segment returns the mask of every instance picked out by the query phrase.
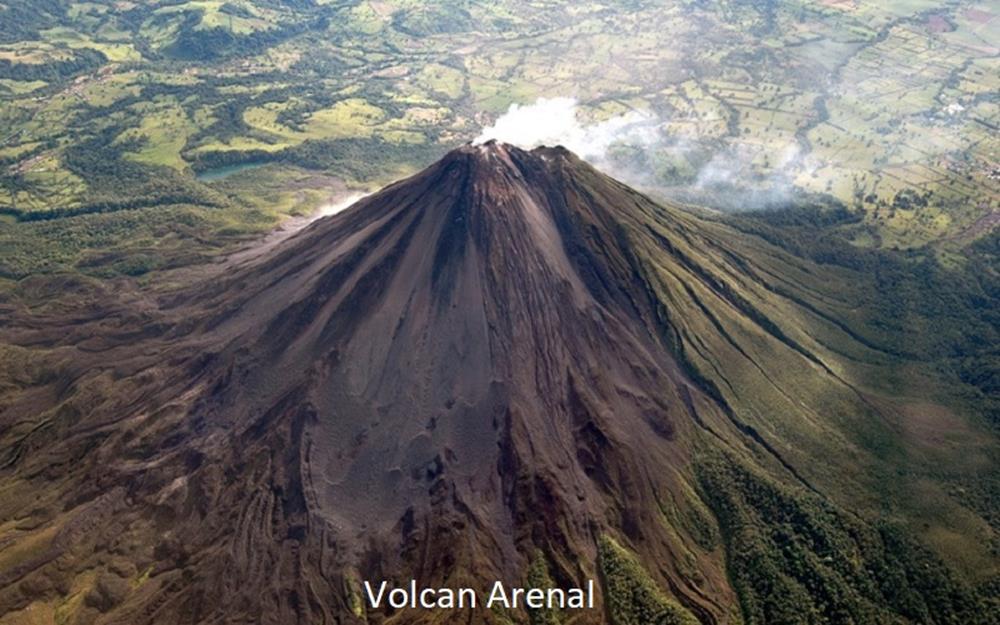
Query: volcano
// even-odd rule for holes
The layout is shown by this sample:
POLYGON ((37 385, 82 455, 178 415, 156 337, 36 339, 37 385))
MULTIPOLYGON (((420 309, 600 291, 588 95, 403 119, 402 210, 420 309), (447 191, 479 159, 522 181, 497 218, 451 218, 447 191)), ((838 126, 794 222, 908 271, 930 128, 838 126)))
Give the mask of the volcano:
POLYGON ((606 176, 562 148, 521 149, 492 142, 461 147, 421 172, 310 226, 267 255, 160 296, 155 305, 124 302, 76 314, 71 329, 37 319, 7 333, 23 349, 45 348, 45 366, 28 372, 0 410, 0 613, 16 618, 48 609, 87 623, 576 623, 977 622, 986 611, 980 600, 934 553, 863 514, 873 475, 889 470, 865 443, 891 430, 885 401, 860 385, 852 363, 880 358, 877 347, 842 320, 852 304, 841 296, 849 277, 798 258, 709 216, 658 203, 606 176), (412 580, 422 587, 489 589, 494 582, 550 588, 596 587, 596 608, 576 611, 519 608, 454 611, 368 605, 364 582, 404 587, 412 580))

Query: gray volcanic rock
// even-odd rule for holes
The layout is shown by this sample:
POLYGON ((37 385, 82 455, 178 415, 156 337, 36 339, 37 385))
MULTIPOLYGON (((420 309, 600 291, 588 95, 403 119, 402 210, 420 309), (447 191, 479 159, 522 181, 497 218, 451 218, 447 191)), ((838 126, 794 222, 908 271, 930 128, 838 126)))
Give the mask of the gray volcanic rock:
POLYGON ((269 429, 277 418, 300 419, 297 450, 304 507, 336 545, 330 556, 337 567, 356 571, 361 579, 420 579, 424 584, 453 585, 462 580, 482 588, 495 579, 518 580, 536 549, 548 555, 564 584, 595 578, 597 537, 615 528, 641 544, 661 531, 657 499, 680 484, 673 472, 686 464, 687 448, 674 440, 693 427, 695 410, 716 411, 711 401, 684 376, 665 344, 657 304, 641 277, 642 267, 613 228, 619 208, 591 203, 570 205, 571 168, 589 168, 561 149, 520 150, 494 143, 459 149, 426 171, 365 200, 345 214, 318 223, 275 256, 234 280, 246 285, 235 298, 227 284, 220 293, 228 308, 213 315, 210 331, 228 341, 217 357, 240 383, 228 383, 213 400, 216 422, 245 423, 254 415, 256 429, 269 429))

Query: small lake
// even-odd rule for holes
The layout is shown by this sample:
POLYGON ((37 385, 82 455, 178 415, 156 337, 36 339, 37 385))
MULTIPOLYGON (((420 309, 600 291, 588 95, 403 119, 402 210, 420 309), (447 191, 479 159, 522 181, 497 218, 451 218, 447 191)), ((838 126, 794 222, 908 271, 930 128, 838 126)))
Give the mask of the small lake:
POLYGON ((205 170, 195 175, 196 179, 202 182, 211 182, 220 180, 241 172, 256 169, 268 164, 268 162, 255 161, 222 166, 205 170))

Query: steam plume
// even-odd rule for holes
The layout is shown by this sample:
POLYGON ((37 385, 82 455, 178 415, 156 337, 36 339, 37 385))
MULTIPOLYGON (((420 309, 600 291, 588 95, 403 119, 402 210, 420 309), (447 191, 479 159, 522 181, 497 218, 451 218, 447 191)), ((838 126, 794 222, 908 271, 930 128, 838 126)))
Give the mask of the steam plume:
POLYGON ((655 142, 657 120, 652 116, 635 110, 594 124, 585 125, 580 121, 578 102, 575 98, 557 97, 553 98, 540 98, 533 104, 523 105, 511 104, 507 112, 498 119, 494 125, 483 130, 474 142, 478 144, 490 140, 497 140, 528 149, 544 145, 562 145, 587 160, 598 163, 604 160, 610 147, 617 142, 648 144, 655 142))
POLYGON ((594 123, 581 122, 581 107, 576 99, 567 97, 540 98, 532 104, 512 104, 509 109, 475 139, 475 145, 494 139, 528 149, 544 145, 562 145, 602 170, 632 185, 674 198, 727 210, 747 210, 782 206, 794 200, 797 190, 792 182, 795 173, 807 168, 808 164, 797 143, 776 148, 746 144, 735 138, 724 141, 703 142, 697 137, 667 134, 670 122, 648 112, 632 111, 594 123), (762 150, 771 155, 764 172, 753 162, 762 150))

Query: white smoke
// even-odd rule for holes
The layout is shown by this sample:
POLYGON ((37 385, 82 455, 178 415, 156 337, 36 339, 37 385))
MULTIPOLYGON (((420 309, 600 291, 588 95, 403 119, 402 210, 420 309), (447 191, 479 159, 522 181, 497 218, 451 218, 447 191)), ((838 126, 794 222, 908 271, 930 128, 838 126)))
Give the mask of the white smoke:
POLYGON ((817 169, 817 164, 803 152, 797 143, 789 143, 780 148, 757 144, 750 145, 735 141, 718 151, 699 169, 695 181, 686 191, 693 197, 703 194, 703 201, 720 208, 731 210, 749 210, 781 207, 793 203, 800 192, 794 181, 797 175, 809 175, 817 169))
MULTIPOLYGON (((754 165, 755 157, 761 152, 774 153, 774 149, 735 143, 716 153, 707 164, 702 167, 697 177, 696 186, 700 188, 729 184, 735 184, 753 179, 758 174, 754 165)), ((797 166, 801 159, 799 146, 790 143, 781 150, 774 163, 768 163, 768 168, 776 172, 784 172, 797 166)), ((764 180, 774 179, 776 175, 771 175, 764 180)))
POLYGON ((565 97, 538 98, 534 104, 523 105, 511 104, 506 113, 497 119, 493 126, 485 128, 473 144, 480 144, 492 139, 529 149, 544 145, 552 146, 561 145, 594 164, 600 164, 613 144, 620 142, 642 145, 652 144, 658 139, 657 120, 651 115, 637 111, 633 111, 591 124, 582 123, 577 99, 565 97))
POLYGON ((701 142, 698 137, 664 132, 672 124, 649 112, 631 111, 592 123, 585 122, 584 110, 574 97, 538 98, 533 104, 511 104, 507 111, 475 139, 474 144, 495 140, 530 149, 540 146, 562 145, 597 167, 628 184, 674 198, 727 210, 744 210, 776 207, 792 202, 798 192, 792 180, 798 172, 814 169, 794 142, 779 148, 742 142, 738 137, 725 142, 701 142), (668 179, 680 178, 671 183, 664 179, 664 170, 668 179))
POLYGON ((370 194, 357 192, 358 193, 351 193, 332 202, 321 205, 313 216, 313 220, 339 213, 368 196, 370 194))

